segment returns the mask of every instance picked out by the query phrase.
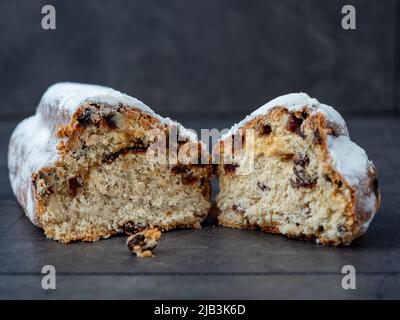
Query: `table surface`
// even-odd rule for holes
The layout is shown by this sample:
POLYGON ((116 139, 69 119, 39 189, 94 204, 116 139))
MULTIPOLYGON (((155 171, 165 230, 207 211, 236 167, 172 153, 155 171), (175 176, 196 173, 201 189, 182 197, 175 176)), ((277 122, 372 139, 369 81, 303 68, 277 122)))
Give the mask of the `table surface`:
MULTIPOLYGON (((140 259, 130 254, 125 247, 125 236, 119 236, 93 243, 76 243, 65 245, 46 239, 40 230, 31 224, 14 198, 8 181, 7 160, 7 146, 10 135, 17 122, 1 120, 0 125, 0 182, 3 187, 0 192, 0 298, 89 299, 242 299, 317 298, 360 299, 400 298, 400 171, 398 167, 400 154, 400 119, 387 116, 379 117, 348 118, 347 121, 353 140, 366 149, 378 169, 382 198, 382 207, 371 224, 368 232, 349 247, 329 247, 255 231, 236 230, 214 226, 209 222, 200 230, 183 230, 164 233, 156 251, 156 258, 140 259), (56 290, 44 290, 41 286, 42 277, 41 270, 44 265, 53 265, 56 270, 56 290), (341 284, 344 275, 341 272, 343 265, 353 265, 356 270, 356 290, 343 290, 341 284)), ((205 121, 194 120, 183 122, 195 129, 204 126, 222 128, 236 119, 209 119, 205 121)))

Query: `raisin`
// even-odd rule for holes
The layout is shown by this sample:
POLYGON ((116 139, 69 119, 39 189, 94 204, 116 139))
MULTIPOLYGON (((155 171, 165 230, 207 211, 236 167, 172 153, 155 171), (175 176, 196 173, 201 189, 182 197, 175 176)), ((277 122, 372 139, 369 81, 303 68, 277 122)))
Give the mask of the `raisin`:
POLYGON ((148 229, 138 233, 129 236, 126 242, 126 245, 132 254, 133 253, 139 257, 152 257, 154 256, 152 251, 155 249, 161 236, 161 231, 156 228, 152 229, 148 229))
POLYGON ((89 109, 85 109, 77 118, 78 123, 80 127, 85 128, 91 124, 92 123, 91 119, 92 111, 89 109))
POLYGON ((191 174, 192 173, 187 173, 182 176, 182 183, 185 185, 189 185, 194 183, 198 181, 198 178, 191 174))
POLYGON ((290 114, 289 112, 289 117, 286 126, 287 130, 296 134, 303 138, 305 137, 304 133, 301 130, 301 126, 303 122, 304 119, 302 118, 297 118, 295 114, 292 111, 290 114))
POLYGON ((103 162, 110 163, 120 156, 120 155, 124 155, 130 153, 134 154, 138 153, 142 153, 147 151, 148 147, 143 144, 142 142, 138 142, 138 143, 139 144, 120 149, 116 152, 110 154, 106 156, 103 160, 103 162))
POLYGON ((131 237, 130 239, 129 237, 129 241, 127 242, 127 246, 129 250, 133 252, 135 246, 141 246, 143 245, 145 240, 145 236, 143 234, 139 233, 131 237))
POLYGON ((320 233, 322 233, 324 231, 324 227, 321 225, 320 224, 317 231, 320 233))
POLYGON ((285 153, 277 155, 280 159, 280 160, 285 162, 292 161, 294 157, 294 154, 290 153, 285 153))
POLYGON ((293 159, 293 171, 295 175, 295 180, 291 179, 290 182, 292 188, 298 188, 302 187, 306 188, 310 188, 314 187, 316 180, 317 179, 312 179, 306 171, 305 168, 309 163, 309 159, 307 155, 299 154, 293 159))
POLYGON ((261 129, 261 133, 264 135, 269 135, 272 131, 271 127, 267 124, 266 124, 262 126, 261 129))
POLYGON ((68 181, 68 186, 69 194, 73 197, 75 197, 77 194, 78 193, 78 189, 82 187, 82 178, 79 176, 75 176, 77 177, 69 178, 68 181))
POLYGON ((299 154, 293 159, 294 165, 300 166, 304 168, 305 167, 309 164, 309 157, 307 155, 299 154))
POLYGON ((186 166, 182 165, 176 165, 172 167, 171 170, 172 173, 177 174, 187 173, 188 169, 186 166))
POLYGON ((269 191, 271 190, 270 187, 269 187, 266 185, 260 182, 257 183, 258 188, 262 190, 263 191, 269 191))
POLYGON ((293 169, 295 176, 295 180, 291 179, 290 182, 291 187, 295 189, 302 188, 312 188, 315 186, 316 182, 317 179, 311 179, 311 178, 307 173, 303 167, 295 166, 294 165, 293 169))
POLYGON ((235 172, 236 168, 240 166, 237 164, 226 164, 225 163, 224 168, 225 173, 231 173, 235 172))
POLYGON ((105 115, 103 116, 103 120, 106 126, 110 128, 111 129, 116 129, 117 127, 117 125, 113 119, 114 115, 115 114, 111 113, 107 115, 105 115))

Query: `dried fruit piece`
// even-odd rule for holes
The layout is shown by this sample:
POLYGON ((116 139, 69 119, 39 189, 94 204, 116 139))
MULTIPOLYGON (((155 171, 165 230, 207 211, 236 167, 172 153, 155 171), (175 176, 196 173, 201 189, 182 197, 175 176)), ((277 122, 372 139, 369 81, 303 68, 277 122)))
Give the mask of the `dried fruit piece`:
POLYGON ((182 182, 184 185, 188 185, 196 183, 198 180, 198 178, 190 173, 189 174, 183 175, 182 178, 182 182))
POLYGON ((291 179, 290 182, 291 187, 295 189, 302 188, 312 188, 314 187, 316 183, 316 179, 311 179, 307 173, 306 172, 304 168, 299 168, 295 166, 294 165, 293 169, 295 176, 295 180, 291 179))
POLYGON ((235 172, 236 168, 240 165, 236 164, 226 164, 225 163, 224 168, 225 173, 231 173, 235 172))
POLYGON ((316 179, 311 178, 309 174, 306 172, 305 168, 309 163, 309 159, 307 155, 299 154, 293 160, 293 171, 295 175, 295 179, 291 179, 290 182, 291 187, 296 189, 301 188, 310 188, 314 187, 317 179, 315 178, 316 179))
POLYGON ((129 236, 126 242, 126 245, 130 251, 139 257, 154 257, 153 251, 157 245, 159 240, 161 236, 161 231, 156 228, 148 229, 129 236))
POLYGON ((176 165, 171 168, 171 172, 175 174, 180 174, 187 173, 188 169, 186 166, 182 165, 176 165))
POLYGON ((103 118, 103 122, 104 120, 105 125, 111 129, 116 129, 117 127, 117 125, 114 119, 115 115, 116 114, 110 113, 108 115, 104 115, 103 118))
POLYGON ((309 157, 307 155, 301 154, 299 154, 293 159, 294 165, 303 167, 303 168, 307 166, 309 163, 309 157))
POLYGON ((303 122, 304 119, 302 118, 297 118, 295 114, 296 113, 291 112, 290 114, 289 112, 289 117, 286 126, 287 130, 296 134, 303 138, 305 137, 304 133, 301 130, 301 126, 303 122))
POLYGON ((264 135, 269 135, 272 131, 271 127, 267 124, 266 124, 262 126, 261 129, 261 133, 264 135))
POLYGON ((89 109, 85 109, 77 118, 78 123, 80 127, 85 128, 89 125, 90 125, 92 121, 91 120, 92 111, 89 109))
POLYGON ((135 145, 124 148, 121 149, 117 151, 106 156, 103 160, 103 162, 110 163, 120 156, 120 155, 124 155, 129 153, 133 154, 142 153, 146 152, 148 148, 149 147, 145 146, 143 142, 137 142, 135 145))
POLYGON ((68 179, 68 186, 69 194, 73 197, 75 197, 77 195, 78 191, 78 189, 82 187, 83 183, 83 181, 81 177, 79 176, 78 176, 68 179))

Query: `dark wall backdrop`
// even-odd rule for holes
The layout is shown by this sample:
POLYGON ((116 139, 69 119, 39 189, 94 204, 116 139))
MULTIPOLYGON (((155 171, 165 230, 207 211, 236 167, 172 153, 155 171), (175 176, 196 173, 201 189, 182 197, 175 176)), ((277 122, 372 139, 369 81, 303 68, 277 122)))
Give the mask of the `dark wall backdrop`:
POLYGON ((303 91, 334 106, 342 112, 363 115, 381 113, 395 114, 398 106, 399 86, 399 29, 398 20, 400 1, 394 0, 349 1, 313 0, 246 1, 236 0, 184 0, 156 1, 146 0, 82 1, 75 0, 63 1, 1 0, 0 5, 0 88, 1 92, 0 115, 17 118, 32 114, 42 94, 50 84, 60 81, 77 81, 107 85, 137 97, 162 114, 180 118, 201 116, 209 119, 227 115, 239 118, 276 96, 290 92, 303 91), (341 7, 346 4, 355 5, 357 12, 357 30, 347 32, 341 28, 341 7), (57 30, 46 31, 41 28, 41 9, 44 4, 53 4, 57 11, 57 30))

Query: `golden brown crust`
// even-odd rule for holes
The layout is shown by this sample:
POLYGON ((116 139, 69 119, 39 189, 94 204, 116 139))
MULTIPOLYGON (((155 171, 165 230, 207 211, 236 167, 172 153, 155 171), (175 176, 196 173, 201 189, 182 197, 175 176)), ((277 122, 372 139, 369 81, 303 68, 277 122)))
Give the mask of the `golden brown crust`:
MULTIPOLYGON (((97 241, 101 239, 106 239, 123 232, 122 228, 118 231, 109 230, 107 229, 99 230, 91 232, 69 234, 60 238, 51 230, 47 230, 44 227, 45 234, 48 238, 59 241, 65 244, 78 241, 89 242, 93 242, 97 241)), ((149 228, 157 228, 163 232, 178 229, 200 229, 202 225, 198 222, 193 224, 178 223, 166 225, 155 225, 143 227, 141 226, 136 226, 136 232, 140 232, 149 228)), ((125 234, 131 234, 130 232, 125 234)))
POLYGON ((319 235, 311 236, 303 234, 299 234, 289 233, 282 234, 277 226, 273 224, 267 223, 259 225, 257 224, 241 224, 235 223, 231 221, 219 220, 219 225, 226 227, 235 229, 248 230, 260 230, 264 232, 274 234, 278 234, 288 238, 293 239, 309 241, 317 241, 322 244, 327 245, 332 245, 336 246, 345 244, 347 243, 336 242, 326 238, 322 237, 319 235))

